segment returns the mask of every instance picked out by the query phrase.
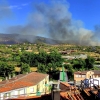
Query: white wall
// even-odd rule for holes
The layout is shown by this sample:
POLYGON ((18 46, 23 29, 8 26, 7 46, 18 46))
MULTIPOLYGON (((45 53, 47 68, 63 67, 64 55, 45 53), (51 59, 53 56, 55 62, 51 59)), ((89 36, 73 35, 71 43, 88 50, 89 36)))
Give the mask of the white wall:
POLYGON ((5 94, 7 94, 7 96, 9 96, 8 93, 10 93, 10 98, 17 98, 19 94, 20 95, 24 95, 25 93, 25 89, 27 88, 22 88, 14 90, 1 93, 0 94, 1 97, 0 100, 5 100, 3 99, 5 94))

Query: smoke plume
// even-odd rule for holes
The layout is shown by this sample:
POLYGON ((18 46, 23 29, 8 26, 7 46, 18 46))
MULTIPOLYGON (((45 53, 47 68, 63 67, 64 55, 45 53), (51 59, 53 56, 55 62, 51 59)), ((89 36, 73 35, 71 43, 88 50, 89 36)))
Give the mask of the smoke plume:
POLYGON ((33 5, 32 10, 33 8, 33 12, 28 15, 27 21, 26 25, 22 26, 12 26, 7 29, 7 32, 12 33, 16 33, 20 34, 18 38, 20 39, 23 38, 27 39, 28 41, 32 42, 36 39, 31 36, 41 36, 50 38, 56 40, 62 41, 64 43, 69 43, 83 45, 89 45, 96 46, 100 45, 100 43, 97 39, 95 32, 92 31, 84 28, 82 24, 82 21, 78 20, 74 20, 72 19, 72 15, 69 11, 69 5, 66 3, 56 2, 54 2, 51 4, 50 5, 41 3, 42 4, 37 4, 33 5), (35 7, 35 13, 34 11, 33 7, 34 9, 35 7), (24 34, 24 37, 23 36, 24 34))

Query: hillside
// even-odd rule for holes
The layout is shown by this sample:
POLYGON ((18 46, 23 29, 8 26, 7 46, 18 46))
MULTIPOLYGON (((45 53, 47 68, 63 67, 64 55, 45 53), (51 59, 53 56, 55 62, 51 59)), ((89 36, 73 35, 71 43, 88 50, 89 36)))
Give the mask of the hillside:
POLYGON ((30 35, 26 35, 12 34, 2 34, 1 32, 0 37, 0 44, 14 44, 27 42, 32 43, 36 43, 41 42, 49 44, 59 44, 63 42, 56 40, 55 40, 48 38, 38 36, 30 35))

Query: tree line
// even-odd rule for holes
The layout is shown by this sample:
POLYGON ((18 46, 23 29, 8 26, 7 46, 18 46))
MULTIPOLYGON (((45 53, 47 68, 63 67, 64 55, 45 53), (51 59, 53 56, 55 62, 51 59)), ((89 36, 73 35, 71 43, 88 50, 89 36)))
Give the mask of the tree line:
MULTIPOLYGON (((63 62, 64 62, 64 59, 62 58, 60 53, 55 50, 54 50, 49 53, 44 52, 46 51, 41 51, 37 54, 28 52, 24 52, 20 57, 20 62, 25 64, 25 63, 29 65, 31 67, 37 67, 37 71, 42 73, 46 73, 52 76, 50 77, 52 78, 57 76, 55 76, 58 72, 59 74, 59 67, 61 67, 63 62)), ((21 68, 23 67, 21 66, 20 66, 21 68)))
MULTIPOLYGON (((42 73, 46 73, 53 76, 51 76, 52 78, 56 77, 56 76, 59 72, 59 67, 62 67, 63 61, 64 63, 65 61, 61 56, 61 55, 58 51, 54 50, 53 50, 49 53, 44 52, 46 51, 41 51, 37 54, 33 52, 26 52, 26 51, 16 54, 12 54, 12 58, 10 58, 14 61, 18 62, 17 66, 20 67, 20 73, 23 74, 29 72, 30 72, 30 67, 37 67, 37 71, 42 73)), ((67 64, 65 63, 64 66, 68 71, 68 76, 71 78, 72 77, 74 72, 80 70, 80 71, 85 70, 95 69, 94 68, 93 64, 94 66, 95 59, 91 57, 87 57, 86 59, 78 59, 68 60, 66 61, 70 64, 67 64)), ((15 67, 12 63, 12 65, 7 63, 6 61, 2 59, 1 61, 0 59, 0 76, 4 78, 6 77, 13 76, 13 74, 16 74, 15 69, 15 67)))
MULTIPOLYGON (((18 63, 18 65, 16 66, 20 67, 20 73, 23 73, 21 74, 25 73, 30 72, 30 67, 37 67, 37 71, 40 72, 45 73, 49 73, 47 74, 51 73, 53 74, 59 71, 58 67, 61 67, 64 60, 61 56, 62 55, 55 50, 51 51, 53 52, 47 53, 45 51, 41 51, 37 54, 33 52, 28 52, 24 51, 24 52, 18 54, 14 54, 12 55, 12 59, 13 61, 17 61, 18 63)), ((15 72, 15 66, 10 65, 4 60, 3 62, 3 58, 0 62, 0 76, 3 77, 9 77, 10 74, 12 76, 15 72)))
POLYGON ((70 64, 65 64, 64 66, 68 71, 68 76, 71 78, 73 78, 73 74, 75 71, 79 71, 90 70, 97 70, 98 68, 94 66, 95 60, 93 57, 88 56, 86 59, 74 59, 67 62, 70 62, 70 64))

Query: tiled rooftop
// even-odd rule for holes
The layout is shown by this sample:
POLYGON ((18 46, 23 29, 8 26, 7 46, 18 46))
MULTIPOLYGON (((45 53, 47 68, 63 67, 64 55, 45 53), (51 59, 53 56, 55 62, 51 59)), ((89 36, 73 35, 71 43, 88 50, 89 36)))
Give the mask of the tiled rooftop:
POLYGON ((45 77, 49 75, 35 72, 30 72, 32 73, 26 74, 18 75, 15 77, 11 79, 4 81, 0 82, 0 93, 3 92, 4 92, 16 89, 25 87, 35 85, 41 81, 45 78, 47 78, 45 77))
MULTIPOLYGON (((66 82, 61 82, 61 85, 64 85, 64 87, 71 87, 71 88, 70 92, 69 90, 63 91, 64 90, 59 91, 60 93, 60 100, 95 100, 91 94, 88 92, 91 91, 91 90, 92 89, 88 88, 83 89, 83 92, 82 92, 78 90, 73 86, 70 85, 66 82)), ((48 95, 34 96, 28 96, 24 97, 26 96, 16 98, 14 99, 9 99, 12 100, 23 100, 21 99, 26 100, 52 100, 51 97, 53 95, 49 94, 48 95)), ((55 96, 58 96, 59 95, 58 91, 56 94, 55 92, 55 96)), ((54 100, 56 100, 55 98, 54 100)))

